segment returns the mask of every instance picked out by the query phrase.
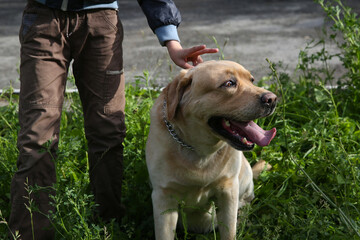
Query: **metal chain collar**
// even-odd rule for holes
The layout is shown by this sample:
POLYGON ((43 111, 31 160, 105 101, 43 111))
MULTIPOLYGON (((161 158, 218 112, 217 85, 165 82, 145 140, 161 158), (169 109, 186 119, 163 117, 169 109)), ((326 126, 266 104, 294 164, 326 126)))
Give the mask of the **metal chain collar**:
POLYGON ((167 104, 166 99, 164 99, 163 108, 163 119, 166 126, 170 134, 177 143, 181 145, 181 146, 193 151, 194 151, 194 148, 191 146, 185 143, 177 134, 174 128, 170 122, 166 119, 166 108, 167 104))

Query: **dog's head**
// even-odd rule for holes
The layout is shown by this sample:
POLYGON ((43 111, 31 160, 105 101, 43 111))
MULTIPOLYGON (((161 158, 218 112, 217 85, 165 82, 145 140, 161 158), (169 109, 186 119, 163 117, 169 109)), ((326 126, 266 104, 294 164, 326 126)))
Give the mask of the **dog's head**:
POLYGON ((165 88, 165 96, 167 103, 167 117, 170 121, 179 118, 197 123, 201 126, 206 126, 217 137, 225 141, 238 150, 251 150, 255 143, 261 146, 268 145, 276 133, 276 129, 265 131, 252 121, 258 118, 265 117, 273 113, 275 108, 277 99, 276 95, 262 88, 257 87, 253 83, 254 80, 250 72, 240 65, 234 62, 228 61, 210 61, 201 64, 194 68, 189 70, 184 70, 165 88))

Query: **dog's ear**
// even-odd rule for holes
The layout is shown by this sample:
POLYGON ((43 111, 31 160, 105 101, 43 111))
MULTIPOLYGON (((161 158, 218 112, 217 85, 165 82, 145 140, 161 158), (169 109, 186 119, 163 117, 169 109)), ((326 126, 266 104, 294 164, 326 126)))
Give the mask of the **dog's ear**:
POLYGON ((177 109, 178 111, 179 104, 186 89, 190 85, 192 81, 192 77, 190 73, 191 71, 183 69, 180 73, 165 89, 165 97, 167 104, 167 116, 168 120, 172 120, 176 115, 177 109))

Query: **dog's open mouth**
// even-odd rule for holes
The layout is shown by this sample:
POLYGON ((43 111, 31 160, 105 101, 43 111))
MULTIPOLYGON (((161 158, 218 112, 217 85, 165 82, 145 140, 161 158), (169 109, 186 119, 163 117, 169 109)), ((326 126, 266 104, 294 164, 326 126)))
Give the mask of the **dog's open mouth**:
POLYGON ((254 144, 261 146, 266 146, 270 144, 271 140, 275 137, 276 133, 276 128, 267 131, 263 129, 254 122, 253 121, 245 122, 239 122, 225 118, 219 117, 211 117, 208 122, 209 126, 213 128, 217 133, 224 137, 228 141, 230 145, 239 150, 251 150, 254 148, 254 144))

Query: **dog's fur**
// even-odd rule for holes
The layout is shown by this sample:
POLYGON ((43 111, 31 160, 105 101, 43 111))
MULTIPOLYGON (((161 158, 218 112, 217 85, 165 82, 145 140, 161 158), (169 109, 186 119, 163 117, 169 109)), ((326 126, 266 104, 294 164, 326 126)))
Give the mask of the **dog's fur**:
MULTIPOLYGON (((185 203, 183 210, 186 214, 188 230, 199 232, 207 232, 212 230, 212 216, 216 216, 215 221, 220 231, 221 239, 234 239, 236 234, 237 218, 238 209, 254 198, 253 188, 253 172, 248 162, 240 150, 252 150, 246 146, 234 145, 231 141, 215 131, 209 124, 209 120, 215 116, 219 116, 238 121, 245 122, 269 115, 273 112, 275 104, 264 104, 260 97, 269 92, 252 84, 253 77, 245 68, 236 63, 228 61, 210 61, 201 64, 190 70, 182 70, 178 76, 167 86, 156 101, 151 112, 151 120, 150 131, 146 148, 146 161, 153 189, 152 198, 155 226, 156 240, 167 240, 174 239, 175 230, 179 219, 178 206, 181 202, 185 203), (164 122, 164 118, 171 124, 180 140, 192 147, 192 149, 182 146, 170 134, 164 122), (216 207, 212 205, 212 200, 216 207)), ((264 167, 258 167, 254 174, 258 176, 264 167)))

